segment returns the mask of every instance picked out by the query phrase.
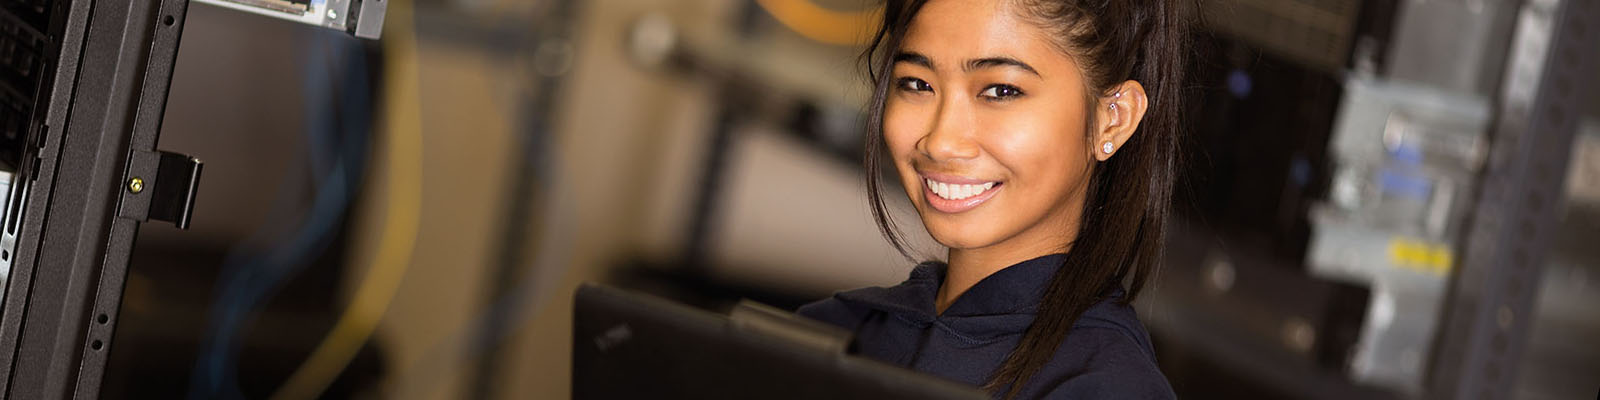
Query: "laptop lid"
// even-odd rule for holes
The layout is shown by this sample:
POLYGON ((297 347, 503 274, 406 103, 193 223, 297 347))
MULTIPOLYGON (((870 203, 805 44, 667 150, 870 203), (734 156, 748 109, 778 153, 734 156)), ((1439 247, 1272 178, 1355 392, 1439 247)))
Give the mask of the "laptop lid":
POLYGON ((746 307, 734 314, 750 316, 735 319, 641 294, 598 285, 583 285, 577 292, 574 326, 572 395, 576 399, 647 398, 743 399, 989 399, 988 395, 970 386, 844 353, 848 333, 792 314, 746 307))

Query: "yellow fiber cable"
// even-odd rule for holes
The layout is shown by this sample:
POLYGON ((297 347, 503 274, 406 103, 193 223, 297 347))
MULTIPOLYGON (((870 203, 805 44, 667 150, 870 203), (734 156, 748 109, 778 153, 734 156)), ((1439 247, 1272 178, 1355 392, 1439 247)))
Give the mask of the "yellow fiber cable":
POLYGON ((330 332, 307 359, 271 398, 276 399, 311 399, 320 395, 344 369, 373 333, 393 298, 410 263, 419 228, 422 195, 421 176, 422 151, 419 95, 415 41, 410 0, 393 0, 389 5, 384 43, 387 56, 385 91, 392 94, 384 104, 388 138, 386 146, 387 170, 385 221, 372 266, 367 272, 352 301, 330 332))
POLYGON ((818 6, 810 0, 756 0, 756 3, 782 24, 806 38, 824 43, 849 46, 866 44, 872 28, 876 28, 883 9, 882 4, 869 10, 853 11, 837 11, 818 6))

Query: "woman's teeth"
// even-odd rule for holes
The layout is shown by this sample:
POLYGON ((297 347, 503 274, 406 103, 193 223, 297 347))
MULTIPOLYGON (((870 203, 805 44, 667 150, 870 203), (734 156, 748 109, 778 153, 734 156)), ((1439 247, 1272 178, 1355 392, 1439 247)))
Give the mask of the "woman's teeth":
POLYGON ((990 182, 976 185, 968 184, 948 184, 927 179, 926 183, 931 190, 938 196, 944 199, 951 200, 959 200, 974 196, 985 192, 994 187, 997 182, 990 182))

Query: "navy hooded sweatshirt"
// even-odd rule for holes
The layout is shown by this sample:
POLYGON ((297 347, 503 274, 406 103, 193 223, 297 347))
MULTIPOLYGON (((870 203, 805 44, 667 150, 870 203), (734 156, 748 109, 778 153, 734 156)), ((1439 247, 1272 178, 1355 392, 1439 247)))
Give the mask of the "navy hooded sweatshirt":
MULTIPOLYGON (((935 312, 935 297, 945 275, 945 264, 934 262, 919 264, 904 283, 891 287, 875 287, 837 293, 833 297, 800 307, 798 314, 854 331, 853 352, 866 357, 976 386, 982 386, 1015 347, 1035 316, 1044 289, 1065 256, 1057 254, 1033 259, 1003 269, 980 281, 950 304, 942 315, 935 312)), ((1176 398, 1168 382, 1157 367, 1149 337, 1132 308, 1117 302, 1123 293, 1119 288, 1113 295, 1086 310, 1075 323, 1051 360, 1026 382, 1018 399, 1163 399, 1176 398)))

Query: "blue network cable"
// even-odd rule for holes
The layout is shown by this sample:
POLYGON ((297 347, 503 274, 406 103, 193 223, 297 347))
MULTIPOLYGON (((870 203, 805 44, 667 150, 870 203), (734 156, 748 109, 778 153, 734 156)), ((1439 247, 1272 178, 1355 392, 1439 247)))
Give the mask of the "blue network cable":
MULTIPOLYGON (((214 302, 209 313, 207 328, 191 378, 188 398, 192 399, 243 398, 238 376, 240 354, 243 348, 241 333, 254 319, 261 306, 265 304, 292 278, 297 275, 328 248, 346 215, 366 169, 371 123, 370 80, 363 47, 357 41, 332 33, 312 33, 303 69, 306 122, 307 162, 314 190, 310 209, 298 219, 271 219, 255 231, 248 240, 232 247, 225 259, 214 302), (276 221, 295 221, 295 226, 285 234, 272 235, 283 228, 273 229, 276 221), (261 243, 268 243, 265 249, 255 249, 261 243)), ((292 209, 303 181, 289 180, 282 189, 273 210, 285 214, 292 209)))

